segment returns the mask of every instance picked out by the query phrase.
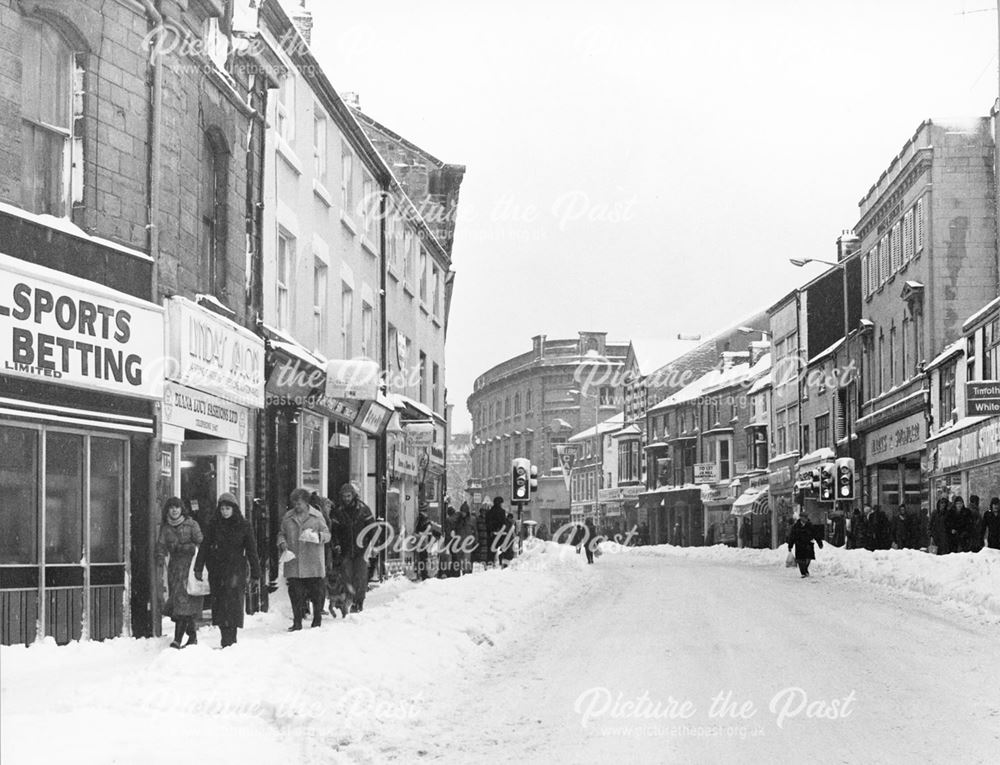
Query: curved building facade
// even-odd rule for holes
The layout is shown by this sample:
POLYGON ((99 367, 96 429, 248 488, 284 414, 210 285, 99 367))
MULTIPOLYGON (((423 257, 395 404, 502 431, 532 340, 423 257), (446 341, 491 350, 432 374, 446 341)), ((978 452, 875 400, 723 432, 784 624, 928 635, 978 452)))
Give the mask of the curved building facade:
POLYGON ((511 459, 526 456, 539 470, 539 489, 525 508, 523 518, 544 524, 551 530, 569 520, 570 507, 569 494, 559 461, 557 447, 567 442, 570 436, 621 411, 624 381, 638 370, 630 342, 609 342, 603 332, 579 332, 577 338, 550 340, 543 335, 534 336, 531 350, 496 365, 478 377, 467 403, 472 419, 471 477, 466 490, 473 502, 501 496, 509 509, 511 459))

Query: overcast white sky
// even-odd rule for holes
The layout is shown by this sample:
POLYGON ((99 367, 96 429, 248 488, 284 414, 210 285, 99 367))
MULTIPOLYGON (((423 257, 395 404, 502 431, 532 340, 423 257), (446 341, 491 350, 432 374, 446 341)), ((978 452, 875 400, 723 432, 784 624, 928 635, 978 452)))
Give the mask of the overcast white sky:
POLYGON ((476 376, 500 361, 530 348, 530 336, 575 337, 578 330, 606 331, 611 339, 634 340, 644 372, 667 360, 664 342, 680 333, 711 333, 764 307, 820 271, 793 268, 787 257, 835 257, 834 239, 857 220, 857 202, 925 117, 986 115, 997 94, 997 12, 965 13, 993 6, 994 0, 939 0, 698 2, 539 2, 468 3, 455 0, 383 0, 378 3, 309 2, 315 17, 313 48, 338 92, 358 92, 364 111, 445 161, 465 165, 452 267, 457 272, 448 339, 447 384, 457 432, 470 428, 466 400, 476 376))

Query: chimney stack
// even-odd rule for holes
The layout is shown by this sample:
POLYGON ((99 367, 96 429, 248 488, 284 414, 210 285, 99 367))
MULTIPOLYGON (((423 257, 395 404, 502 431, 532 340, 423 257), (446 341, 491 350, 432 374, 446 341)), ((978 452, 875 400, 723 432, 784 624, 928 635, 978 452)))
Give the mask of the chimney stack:
POLYGON ((311 32, 313 25, 313 21, 312 12, 306 8, 306 0, 300 0, 299 6, 291 16, 292 21, 301 36, 307 45, 311 45, 311 32))
POLYGON ((535 335, 532 339, 533 343, 533 354, 535 359, 538 360, 544 358, 544 345, 546 338, 545 334, 535 335))
POLYGON ((852 230, 843 230, 841 235, 836 239, 837 251, 837 262, 841 262, 859 249, 860 241, 852 230))

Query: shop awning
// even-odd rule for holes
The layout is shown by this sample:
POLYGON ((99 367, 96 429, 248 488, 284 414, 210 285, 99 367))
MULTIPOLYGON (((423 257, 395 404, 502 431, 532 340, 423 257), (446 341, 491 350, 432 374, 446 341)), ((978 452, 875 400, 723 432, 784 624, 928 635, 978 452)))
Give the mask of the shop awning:
POLYGON ((742 516, 750 514, 764 514, 768 512, 768 490, 765 488, 750 488, 743 492, 733 503, 731 515, 742 516))

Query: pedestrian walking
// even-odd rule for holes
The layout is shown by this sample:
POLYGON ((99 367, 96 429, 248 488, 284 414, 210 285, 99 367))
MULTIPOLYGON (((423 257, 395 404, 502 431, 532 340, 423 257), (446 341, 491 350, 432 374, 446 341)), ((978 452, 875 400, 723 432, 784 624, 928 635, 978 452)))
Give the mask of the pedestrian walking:
POLYGON ((503 497, 497 496, 493 498, 493 503, 486 515, 487 529, 490 541, 489 544, 489 561, 492 562, 496 560, 499 551, 500 537, 506 523, 507 514, 503 507, 503 497))
POLYGON ((588 564, 593 564, 596 547, 600 541, 597 536, 597 531, 594 525, 592 518, 588 517, 584 521, 585 538, 584 547, 586 554, 588 564))
POLYGON ((498 557, 501 568, 506 568, 515 555, 516 533, 515 525, 513 515, 508 513, 498 535, 498 557))
POLYGON ((982 521, 982 512, 980 508, 980 497, 977 495, 970 495, 966 524, 967 530, 965 536, 965 543, 963 547, 965 551, 975 553, 980 551, 983 546, 982 534, 980 533, 982 521))
POLYGON ((301 631, 307 599, 312 605, 312 628, 321 626, 326 594, 326 544, 332 539, 328 523, 318 509, 310 504, 310 492, 303 488, 297 488, 290 495, 291 508, 283 517, 277 539, 278 550, 283 556, 288 552, 294 556, 284 562, 284 570, 292 610, 293 622, 288 631, 301 631))
POLYGON ((477 515, 475 521, 477 537, 477 560, 483 563, 485 568, 493 564, 493 560, 490 545, 491 540, 488 528, 487 514, 491 506, 489 502, 483 502, 480 507, 477 515))
POLYGON ((991 549, 1000 549, 1000 498, 994 497, 990 501, 989 508, 983 515, 980 527, 979 535, 979 539, 985 541, 985 545, 991 549))
POLYGON ((792 526, 788 536, 787 542, 789 551, 793 553, 802 578, 809 577, 809 564, 816 558, 813 543, 814 539, 822 550, 823 545, 823 539, 817 535, 815 530, 803 512, 792 526))
POLYGON ((846 518, 843 513, 839 513, 833 517, 833 526, 831 543, 837 547, 844 547, 846 540, 846 518))
POLYGON ((441 538, 438 545, 438 565, 437 578, 444 578, 453 576, 454 562, 453 552, 456 517, 457 510, 447 505, 441 525, 441 538))
POLYGON ((351 610, 362 613, 368 587, 369 577, 368 559, 374 535, 382 531, 376 528, 374 516, 370 508, 359 497, 357 488, 351 483, 345 483, 340 487, 338 503, 334 506, 331 517, 338 534, 334 549, 339 548, 341 572, 344 584, 351 602, 351 610))
POLYGON ((952 550, 956 552, 969 552, 971 529, 971 513, 964 500, 961 496, 956 495, 952 502, 950 517, 950 531, 952 550))
POLYGON ((195 561, 195 577, 202 581, 204 568, 207 567, 212 597, 212 622, 220 628, 223 648, 233 645, 237 642, 237 630, 243 627, 248 566, 251 580, 258 581, 261 575, 255 540, 251 524, 243 517, 235 496, 227 492, 219 497, 215 519, 209 524, 195 561))
POLYGON ((194 618, 202 613, 203 598, 188 593, 187 586, 191 564, 204 537, 199 524, 187 513, 182 501, 177 497, 170 497, 164 504, 162 519, 156 546, 156 556, 161 569, 166 561, 167 591, 163 612, 174 621, 174 639, 169 647, 177 649, 198 643, 194 618), (180 644, 186 633, 187 643, 180 644))
POLYGON ((428 549, 431 543, 431 523, 425 508, 421 507, 418 512, 414 530, 416 550, 416 569, 418 580, 425 580, 429 578, 428 565, 428 549))
POLYGON ((471 516, 471 512, 468 503, 463 502, 458 511, 455 526, 455 548, 453 553, 459 576, 472 572, 472 559, 477 543, 478 537, 475 523, 471 516))
POLYGON ((852 513, 847 525, 846 536, 846 545, 847 549, 855 549, 859 546, 858 541, 859 534, 863 522, 862 517, 861 509, 855 508, 852 513))
POLYGON ((892 545, 897 549, 910 549, 916 547, 917 536, 916 519, 906 511, 906 505, 900 504, 897 510, 897 515, 893 518, 891 523, 892 539, 892 545))
POLYGON ((887 550, 891 548, 892 544, 892 538, 891 525, 888 517, 880 505, 875 505, 872 514, 871 520, 873 549, 882 550, 887 550))
POLYGON ((951 541, 951 507, 947 497, 940 497, 937 501, 935 509, 930 518, 929 523, 930 543, 935 549, 936 554, 943 555, 952 552, 951 541))

